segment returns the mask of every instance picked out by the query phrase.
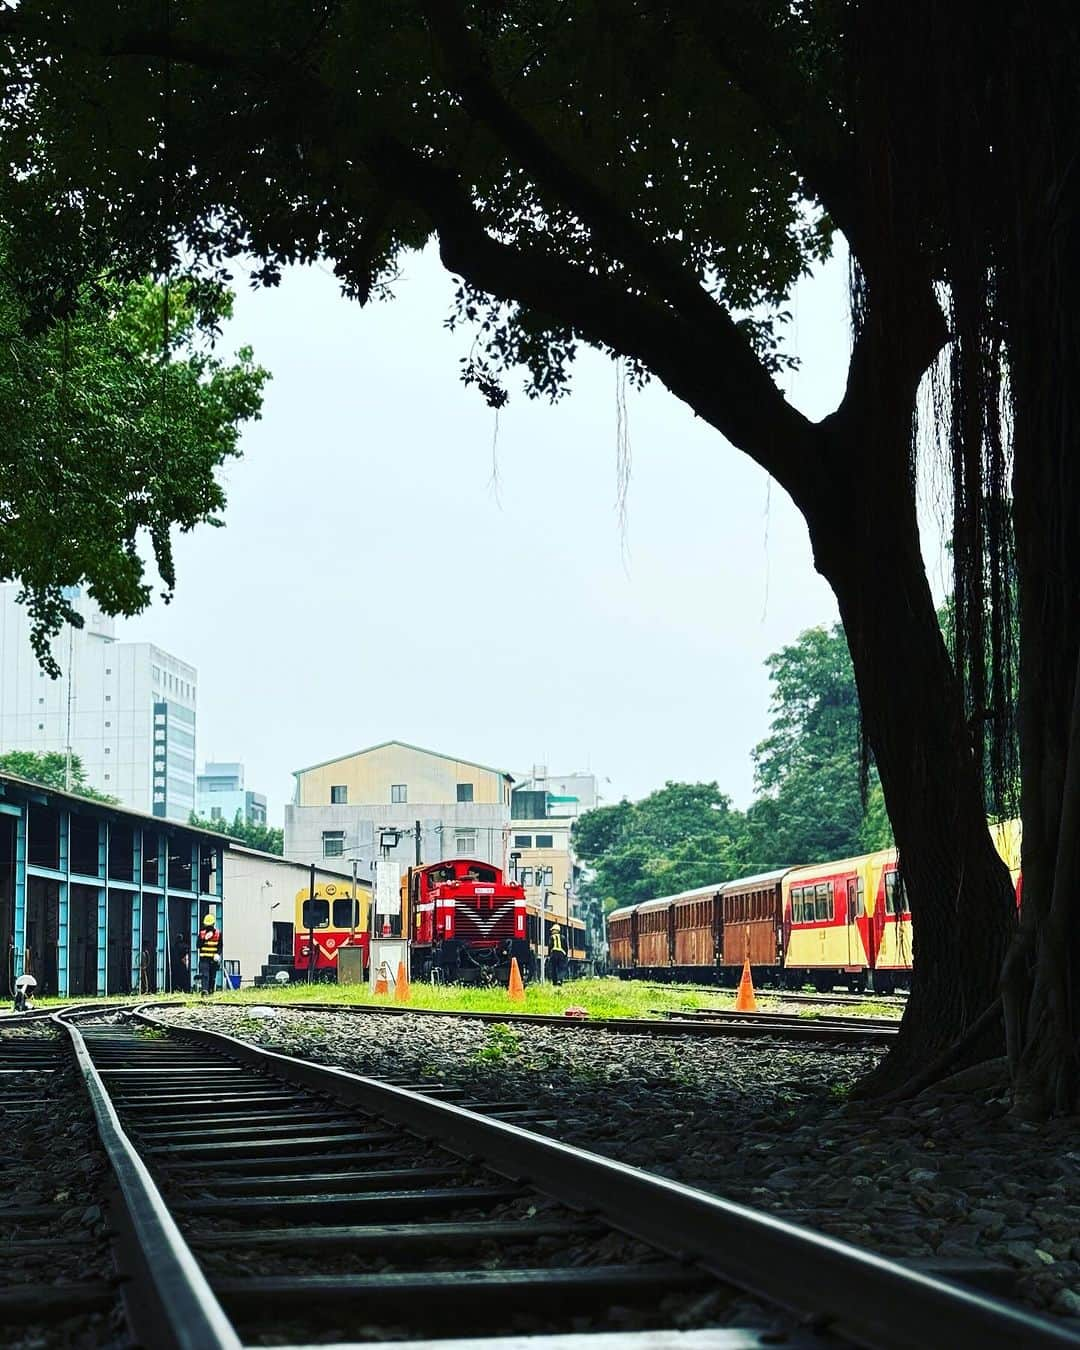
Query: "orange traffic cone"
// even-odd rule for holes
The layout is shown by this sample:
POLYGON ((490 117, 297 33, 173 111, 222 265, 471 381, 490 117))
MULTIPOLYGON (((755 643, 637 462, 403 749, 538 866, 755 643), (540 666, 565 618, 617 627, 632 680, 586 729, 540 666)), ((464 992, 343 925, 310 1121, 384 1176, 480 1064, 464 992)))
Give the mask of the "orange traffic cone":
POLYGON ((525 992, 517 959, 512 957, 508 988, 508 1001, 519 1002, 525 1002, 525 992))
POLYGON ((405 967, 404 962, 399 962, 394 994, 395 1001, 402 1002, 409 1002, 411 994, 408 978, 405 967))
POLYGON ((734 1010, 744 1012, 757 1012, 757 1005, 751 975, 749 958, 746 957, 735 1001, 734 1010))
POLYGON ((381 962, 379 968, 377 978, 372 992, 376 995, 389 993, 389 989, 387 975, 387 968, 385 962, 381 962))

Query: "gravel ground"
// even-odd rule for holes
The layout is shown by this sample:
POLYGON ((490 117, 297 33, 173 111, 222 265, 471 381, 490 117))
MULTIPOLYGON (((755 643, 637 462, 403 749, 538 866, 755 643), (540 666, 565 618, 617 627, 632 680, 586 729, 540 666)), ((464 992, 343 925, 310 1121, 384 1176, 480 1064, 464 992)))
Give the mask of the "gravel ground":
MULTIPOLYGON (((65 1058, 56 1073, 4 1075, 0 1091, 0 1128, 4 1143, 0 1166, 0 1220, 4 1225, 4 1250, 0 1286, 37 1285, 56 1286, 59 1301, 64 1283, 108 1282, 115 1277, 99 1186, 108 1167, 99 1145, 89 1101, 72 1064, 65 1058), (5 1210, 47 1208, 47 1216, 4 1218, 5 1210)), ((13 1350, 55 1350, 99 1350, 127 1343, 119 1308, 113 1316, 91 1315, 34 1325, 0 1326, 0 1344, 13 1350)), ((0 1046, 36 1041, 56 1044, 58 1034, 54 1028, 32 1023, 9 1025, 0 1026, 0 1046)))
POLYGON ((376 1076, 402 1074, 466 1086, 478 1100, 524 1099, 557 1115, 557 1137, 787 1218, 891 1257, 990 1258, 1016 1271, 1016 1295, 1043 1311, 1080 1320, 1080 1129, 1076 1118, 1035 1126, 1008 1118, 1006 1101, 929 1092, 898 1108, 846 1102, 847 1089, 877 1062, 881 1050, 757 1040, 649 1040, 594 1031, 494 1026, 423 1016, 390 1017, 194 1006, 163 1013, 177 1023, 210 1027, 294 1054, 376 1076))

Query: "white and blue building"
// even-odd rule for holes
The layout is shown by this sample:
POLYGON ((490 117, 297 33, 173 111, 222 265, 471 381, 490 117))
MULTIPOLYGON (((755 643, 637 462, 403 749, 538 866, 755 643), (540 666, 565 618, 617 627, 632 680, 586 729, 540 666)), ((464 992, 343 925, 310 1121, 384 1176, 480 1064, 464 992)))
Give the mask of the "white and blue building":
POLYGON ((267 800, 263 794, 245 789, 243 764, 238 762, 207 762, 196 780, 196 811, 199 817, 226 825, 232 823, 239 813, 241 821, 247 824, 265 825, 267 820, 267 800))
POLYGON ((38 994, 85 996, 189 989, 198 928, 205 913, 212 912, 222 929, 226 957, 229 939, 224 914, 223 850, 228 843, 219 835, 42 786, 17 777, 0 774, 0 937, 6 949, 6 982, 10 988, 22 973, 35 976, 38 994))

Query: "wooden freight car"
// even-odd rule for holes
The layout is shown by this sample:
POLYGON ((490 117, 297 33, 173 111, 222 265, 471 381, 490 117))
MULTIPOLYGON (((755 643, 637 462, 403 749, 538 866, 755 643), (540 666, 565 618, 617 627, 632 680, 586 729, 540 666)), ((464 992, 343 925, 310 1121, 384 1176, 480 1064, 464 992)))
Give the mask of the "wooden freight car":
POLYGON ((637 906, 623 906, 612 911, 607 915, 606 924, 608 953, 607 958, 609 966, 614 973, 632 972, 636 964, 637 914, 637 906))
POLYGON ((721 888, 714 884, 685 892, 672 897, 673 917, 673 959, 680 978, 692 977, 703 969, 715 969, 720 948, 721 919, 721 888))
POLYGON ((785 868, 727 883, 721 889, 721 917, 720 964, 725 981, 730 981, 749 958, 755 981, 765 980, 783 965, 783 880, 789 870, 785 868))
POLYGON ((664 897, 643 903, 637 907, 637 970, 662 978, 672 970, 674 946, 673 897, 664 897))

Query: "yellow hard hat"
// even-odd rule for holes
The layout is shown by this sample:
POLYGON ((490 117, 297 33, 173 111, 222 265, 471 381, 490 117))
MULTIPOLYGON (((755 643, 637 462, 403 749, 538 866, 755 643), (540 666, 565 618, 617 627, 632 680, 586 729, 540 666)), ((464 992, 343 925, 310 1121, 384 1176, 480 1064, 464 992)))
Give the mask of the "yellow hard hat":
POLYGON ((203 921, 205 925, 211 925, 215 923, 215 914, 208 912, 204 917, 203 921))

